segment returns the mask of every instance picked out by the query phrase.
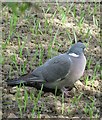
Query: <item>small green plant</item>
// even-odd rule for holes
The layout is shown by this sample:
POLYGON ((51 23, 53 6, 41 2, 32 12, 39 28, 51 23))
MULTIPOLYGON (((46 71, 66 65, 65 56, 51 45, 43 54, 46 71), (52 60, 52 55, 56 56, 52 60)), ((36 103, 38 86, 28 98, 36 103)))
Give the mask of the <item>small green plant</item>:
POLYGON ((23 64, 20 65, 20 71, 21 75, 27 74, 26 73, 26 67, 27 63, 26 59, 23 63, 23 64))
POLYGON ((78 26, 81 28, 83 24, 85 17, 84 19, 85 13, 85 11, 81 11, 80 20, 76 21, 78 22, 78 26))
POLYGON ((90 34, 90 28, 88 28, 85 36, 86 39, 89 38, 90 34))
POLYGON ((90 69, 92 62, 92 56, 90 56, 89 58, 88 56, 87 63, 87 68, 90 69))
POLYGON ((89 81, 89 76, 86 76, 85 83, 86 87, 88 85, 89 81))
POLYGON ((94 86, 94 82, 96 78, 97 74, 97 71, 99 71, 100 67, 101 66, 97 63, 94 69, 94 71, 93 76, 91 81, 92 85, 92 88, 94 86))
POLYGON ((64 114, 65 105, 64 104, 64 91, 62 94, 62 114, 64 114))
POLYGON ((78 104, 78 103, 80 100, 83 94, 84 93, 80 93, 80 95, 79 96, 75 96, 73 97, 72 102, 74 104, 78 104))
MULTIPOLYGON (((19 54, 22 59, 23 51, 23 50, 25 46, 27 38, 25 36, 24 41, 23 40, 20 46, 19 44, 19 54)), ((20 40, 17 41, 20 42, 20 40)))
POLYGON ((93 24, 98 27, 99 24, 97 19, 93 14, 93 24))
POLYGON ((72 29, 74 36, 75 43, 77 43, 77 37, 76 33, 74 29, 72 29))
POLYGON ((72 11, 74 4, 74 3, 73 1, 70 5, 66 5, 66 10, 69 15, 71 13, 73 17, 74 15, 72 11))
POLYGON ((39 57, 39 65, 42 65, 43 63, 43 56, 44 50, 42 44, 39 45, 40 50, 39 57))
POLYGON ((34 26, 33 31, 34 29, 34 34, 37 35, 39 34, 39 29, 41 25, 40 24, 40 20, 35 18, 34 19, 34 26))
POLYGON ((87 102, 84 108, 84 111, 87 116, 88 114, 91 120, 92 120, 94 109, 94 103, 95 105, 94 99, 89 105, 87 102))
POLYGON ((69 30, 66 30, 68 37, 68 38, 72 44, 72 38, 69 30))
POLYGON ((71 112, 71 108, 69 106, 67 112, 68 112, 68 116, 71 112))
POLYGON ((21 16, 21 13, 26 12, 24 11, 30 7, 30 3, 24 2, 19 3, 15 2, 11 1, 13 2, 8 2, 7 5, 10 9, 11 7, 11 9, 14 15, 15 13, 16 16, 20 14, 21 16))
POLYGON ((6 40, 6 44, 9 44, 12 34, 14 34, 14 32, 15 32, 18 19, 16 15, 14 14, 13 14, 10 19, 10 26, 9 35, 7 39, 6 40))
POLYGON ((0 64, 3 64, 4 62, 4 58, 0 53, 0 64))
POLYGON ((76 18, 76 6, 74 4, 73 8, 73 12, 71 12, 73 17, 76 18))
POLYGON ((17 57, 15 52, 14 54, 10 56, 10 58, 12 62, 15 66, 18 71, 17 57))
MULTIPOLYGON (((38 117, 40 117, 40 113, 41 109, 39 111, 39 108, 38 103, 41 97, 42 92, 43 88, 43 84, 42 83, 41 89, 38 94, 36 98, 33 96, 32 97, 34 98, 33 101, 34 105, 31 115, 33 119, 36 111, 37 111, 38 115, 38 117)), ((31 98, 31 99, 32 99, 33 98, 31 98)), ((42 106, 43 108, 43 105, 42 106)))
POLYGON ((29 98, 28 93, 25 87, 24 90, 24 113, 26 110, 27 105, 28 101, 28 96, 29 98))
POLYGON ((37 59, 38 51, 38 45, 36 45, 36 50, 33 57, 32 58, 30 64, 30 68, 33 69, 34 69, 32 65, 36 60, 37 59))
MULTIPOLYGON (((18 104, 18 107, 20 112, 20 116, 22 119, 23 115, 23 103, 22 96, 20 90, 21 87, 18 87, 17 85, 17 87, 16 100, 18 104)), ((20 84, 20 86, 21 86, 21 85, 20 84)))
POLYGON ((48 58, 51 58, 53 56, 51 55, 54 48, 53 47, 56 41, 56 38, 58 34, 59 28, 58 28, 56 33, 55 34, 54 38, 52 39, 54 40, 51 40, 48 46, 48 58))

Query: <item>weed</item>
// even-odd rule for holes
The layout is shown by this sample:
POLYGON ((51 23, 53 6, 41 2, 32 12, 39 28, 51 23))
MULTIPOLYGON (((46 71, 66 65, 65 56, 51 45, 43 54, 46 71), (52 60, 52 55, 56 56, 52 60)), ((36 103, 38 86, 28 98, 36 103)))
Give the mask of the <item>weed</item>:
POLYGON ((15 66, 18 71, 17 57, 16 53, 14 53, 14 54, 10 56, 10 58, 12 62, 15 66))
POLYGON ((83 94, 84 93, 80 93, 80 95, 79 96, 75 96, 73 97, 72 102, 74 104, 78 104, 78 103, 80 100, 83 94))
POLYGON ((40 47, 39 60, 39 66, 43 64, 43 56, 44 50, 41 44, 38 46, 40 47))
MULTIPOLYGON (((33 101, 34 105, 31 115, 32 115, 32 118, 34 118, 35 113, 38 109, 37 115, 38 113, 38 117, 40 117, 39 113, 40 113, 39 107, 38 104, 39 100, 40 100, 43 88, 43 84, 42 83, 41 89, 38 94, 36 99, 33 95, 34 99, 33 101)), ((43 106, 43 105, 42 104, 42 106, 43 106)))
POLYGON ((94 107, 95 103, 94 99, 90 104, 86 103, 84 109, 84 111, 87 116, 88 114, 91 120, 93 116, 94 107))
POLYGON ((62 114, 64 114, 65 105, 64 104, 64 93, 63 91, 62 98, 62 114))
POLYGON ((91 81, 92 85, 92 87, 93 87, 95 79, 96 79, 97 75, 97 71, 99 71, 100 67, 101 66, 97 63, 94 69, 94 71, 93 76, 91 81))
POLYGON ((24 113, 25 111, 27 106, 28 100, 28 94, 26 88, 24 88, 24 113))
POLYGON ((20 115, 21 119, 23 115, 23 109, 22 105, 23 103, 21 94, 20 89, 17 85, 17 87, 16 100, 18 104, 19 112, 20 110, 20 115))
POLYGON ((88 56, 87 63, 87 68, 90 69, 92 62, 92 56, 90 56, 89 58, 88 56))

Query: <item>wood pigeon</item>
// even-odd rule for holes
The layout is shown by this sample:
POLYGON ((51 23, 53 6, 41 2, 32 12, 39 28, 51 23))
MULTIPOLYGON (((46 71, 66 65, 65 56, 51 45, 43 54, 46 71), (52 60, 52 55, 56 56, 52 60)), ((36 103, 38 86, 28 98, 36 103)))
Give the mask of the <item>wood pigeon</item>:
POLYGON ((42 65, 38 67, 30 73, 26 75, 20 77, 20 78, 12 80, 8 80, 7 83, 8 85, 12 86, 17 85, 21 83, 27 84, 32 83, 30 84, 38 83, 39 85, 43 85, 42 84, 47 88, 55 89, 56 87, 63 90, 65 87, 70 88, 74 85, 74 84, 83 74, 85 69, 86 63, 86 57, 84 55, 84 51, 85 45, 83 43, 79 42, 77 42, 69 48, 70 49, 66 52, 67 53, 61 54, 52 58, 47 61, 42 65))

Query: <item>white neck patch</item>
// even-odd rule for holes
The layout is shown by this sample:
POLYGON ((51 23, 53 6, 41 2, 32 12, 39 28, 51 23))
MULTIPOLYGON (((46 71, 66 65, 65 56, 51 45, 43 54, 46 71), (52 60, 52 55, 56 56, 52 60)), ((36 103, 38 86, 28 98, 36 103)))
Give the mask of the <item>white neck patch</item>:
POLYGON ((80 56, 74 53, 69 53, 69 55, 74 57, 78 57, 80 56))

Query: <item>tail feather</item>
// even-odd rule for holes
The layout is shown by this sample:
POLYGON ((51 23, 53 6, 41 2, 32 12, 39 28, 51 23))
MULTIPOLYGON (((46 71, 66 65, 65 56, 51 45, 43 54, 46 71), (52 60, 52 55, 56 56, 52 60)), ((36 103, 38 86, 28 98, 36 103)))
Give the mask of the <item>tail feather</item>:
POLYGON ((13 79, 15 80, 7 80, 7 85, 9 86, 13 86, 18 85, 23 83, 23 84, 27 82, 17 79, 13 79))
POLYGON ((13 80, 7 80, 7 85, 9 86, 13 86, 21 84, 28 84, 38 82, 45 82, 42 80, 38 78, 40 77, 36 76, 32 75, 34 74, 28 74, 24 75, 20 77, 17 79, 17 78, 13 80))

